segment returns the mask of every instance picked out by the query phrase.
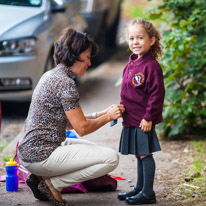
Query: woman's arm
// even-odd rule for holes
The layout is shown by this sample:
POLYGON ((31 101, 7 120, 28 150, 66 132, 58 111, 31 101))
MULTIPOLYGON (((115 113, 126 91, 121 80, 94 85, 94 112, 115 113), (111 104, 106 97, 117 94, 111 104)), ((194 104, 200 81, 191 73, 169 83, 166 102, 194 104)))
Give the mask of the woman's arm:
POLYGON ((92 119, 92 115, 87 115, 89 116, 85 117, 81 108, 79 108, 65 112, 67 117, 73 128, 77 133, 79 136, 83 136, 93 132, 112 120, 117 119, 122 116, 122 112, 124 111, 124 106, 122 105, 113 105, 113 106, 108 108, 102 112, 97 112, 97 119, 92 119))
POLYGON ((69 121, 68 122, 66 126, 66 130, 72 130, 73 128, 69 121))
POLYGON ((111 109, 116 105, 112 105, 110 106, 104 110, 102 111, 95 112, 91 114, 85 116, 87 120, 88 119, 94 119, 94 115, 97 119, 98 118, 104 115, 111 109))

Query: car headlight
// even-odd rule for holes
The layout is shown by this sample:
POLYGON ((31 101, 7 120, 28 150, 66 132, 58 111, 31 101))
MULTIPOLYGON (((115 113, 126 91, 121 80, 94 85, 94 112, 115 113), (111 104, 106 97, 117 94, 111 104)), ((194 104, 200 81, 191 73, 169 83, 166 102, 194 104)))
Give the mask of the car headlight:
POLYGON ((35 51, 36 39, 32 37, 28 38, 24 38, 20 39, 8 40, 0 41, 0 56, 12 56, 27 55, 31 55, 35 53, 35 51))

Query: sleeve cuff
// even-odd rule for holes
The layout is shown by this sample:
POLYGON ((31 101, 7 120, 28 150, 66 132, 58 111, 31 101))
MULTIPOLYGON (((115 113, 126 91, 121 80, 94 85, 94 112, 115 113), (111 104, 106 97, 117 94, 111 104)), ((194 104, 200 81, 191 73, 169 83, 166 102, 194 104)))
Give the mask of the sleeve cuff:
POLYGON ((153 121, 152 117, 153 116, 148 113, 147 113, 143 116, 143 120, 144 119, 147 121, 153 121))

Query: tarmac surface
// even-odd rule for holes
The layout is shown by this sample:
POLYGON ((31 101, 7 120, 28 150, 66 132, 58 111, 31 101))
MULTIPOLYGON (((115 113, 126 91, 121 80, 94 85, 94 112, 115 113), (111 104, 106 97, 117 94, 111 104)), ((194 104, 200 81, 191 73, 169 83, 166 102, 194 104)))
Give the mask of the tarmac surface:
MULTIPOLYGON (((99 66, 99 68, 92 72, 83 79, 79 89, 80 95, 80 103, 85 115, 93 112, 100 111, 112 104, 118 104, 120 100, 120 87, 115 87, 115 84, 122 74, 123 69, 128 59, 128 53, 121 52, 121 49, 126 50, 126 48, 120 48, 118 54, 118 61, 114 58, 99 66)), ((63 194, 64 199, 77 206, 123 206, 128 205, 123 201, 119 201, 116 195, 120 192, 130 191, 136 183, 136 158, 132 155, 125 156, 120 155, 119 167, 109 174, 125 178, 127 180, 118 180, 118 186, 116 191, 110 192, 100 192, 78 193, 63 194)), ((51 205, 50 202, 43 202, 35 199, 29 188, 24 184, 20 184, 18 192, 7 192, 5 186, 5 182, 0 184, 0 206, 21 206, 19 205, 44 206, 51 205)), ((94 142, 97 144, 106 146, 118 151, 119 142, 122 126, 121 122, 123 121, 119 118, 117 125, 112 127, 108 124, 104 126, 95 132, 81 138, 94 142)), ((156 167, 164 169, 167 168, 169 172, 173 173, 176 170, 174 164, 171 160, 172 156, 168 155, 166 149, 154 154, 156 161, 156 167)), ((174 205, 166 203, 166 194, 170 185, 164 186, 161 184, 155 184, 154 188, 156 192, 157 200, 156 205, 174 205)), ((2 157, 7 156, 14 156, 16 144, 19 137, 18 135, 0 155, 0 169, 5 169, 5 162, 2 161, 2 157)), ((155 183, 160 175, 161 175, 159 170, 157 168, 155 183)))

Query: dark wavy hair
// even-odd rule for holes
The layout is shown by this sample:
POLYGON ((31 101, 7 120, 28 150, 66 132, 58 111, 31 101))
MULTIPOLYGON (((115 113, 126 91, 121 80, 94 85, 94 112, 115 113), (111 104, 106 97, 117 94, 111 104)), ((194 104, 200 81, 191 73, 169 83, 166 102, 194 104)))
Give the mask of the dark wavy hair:
POLYGON ((80 54, 85 51, 89 48, 91 47, 91 57, 96 56, 98 53, 98 47, 94 40, 85 33, 80 32, 73 29, 65 29, 61 37, 55 42, 54 47, 54 60, 56 64, 57 64, 61 63, 68 67, 72 66, 75 61, 81 61, 79 58, 80 54))
POLYGON ((151 50, 153 55, 157 60, 158 56, 161 56, 162 54, 162 46, 160 42, 161 38, 160 34, 158 30, 150 21, 143 19, 133 19, 129 22, 128 27, 128 29, 131 24, 133 26, 137 24, 142 25, 148 34, 149 36, 149 38, 155 37, 155 43, 151 46, 151 50))

